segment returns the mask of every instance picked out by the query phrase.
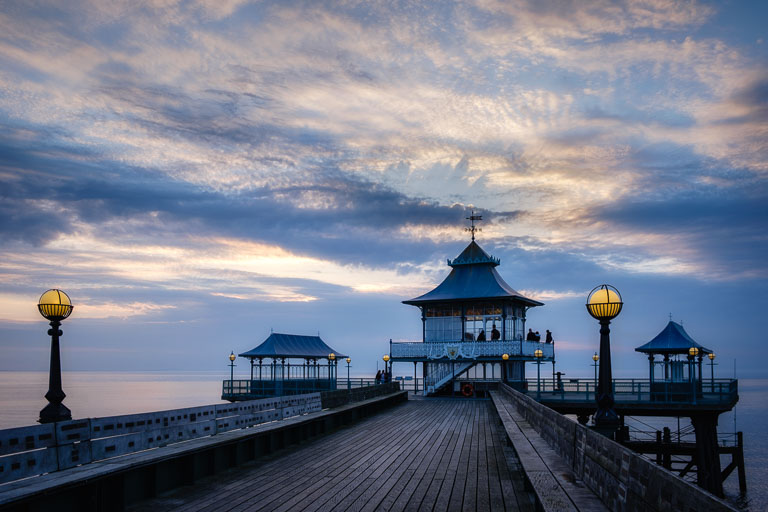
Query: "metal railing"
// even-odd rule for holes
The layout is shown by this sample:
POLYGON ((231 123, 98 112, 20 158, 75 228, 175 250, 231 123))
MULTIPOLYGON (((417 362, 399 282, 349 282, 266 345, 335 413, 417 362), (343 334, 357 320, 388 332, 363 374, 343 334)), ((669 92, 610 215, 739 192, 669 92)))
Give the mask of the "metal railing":
POLYGON ((550 343, 527 341, 487 341, 483 342, 471 341, 461 342, 400 342, 391 344, 391 355, 393 359, 476 359, 486 357, 501 357, 504 353, 512 357, 518 357, 522 356, 533 357, 535 350, 542 349, 544 359, 552 359, 554 352, 554 345, 550 343))
POLYGON ((280 396, 346 389, 353 389, 381 384, 372 378, 355 378, 330 380, 326 378, 322 379, 298 379, 272 380, 223 380, 222 385, 222 399, 226 400, 237 399, 246 399, 251 397, 280 396))
MULTIPOLYGON (((693 383, 689 382, 663 381, 651 381, 647 379, 613 379, 612 384, 615 402, 665 402, 688 403, 730 403, 738 397, 738 381, 734 379, 707 379, 693 383)), ((598 383, 593 379, 564 379, 560 380, 546 379, 526 379, 524 389, 530 394, 536 393, 539 385, 543 400, 583 401, 596 399, 595 394, 598 383)))

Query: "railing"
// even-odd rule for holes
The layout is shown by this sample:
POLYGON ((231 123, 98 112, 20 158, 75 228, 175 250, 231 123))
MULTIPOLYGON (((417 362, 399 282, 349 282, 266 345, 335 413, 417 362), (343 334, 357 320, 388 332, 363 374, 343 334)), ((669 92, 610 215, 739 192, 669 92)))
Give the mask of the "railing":
MULTIPOLYGON (((256 362, 252 368, 246 365, 247 371, 252 374, 254 380, 283 380, 306 379, 310 378, 319 379, 329 379, 329 365, 296 363, 292 364, 287 359, 284 365, 277 362, 274 366, 271 362, 260 365, 256 362)), ((332 366, 334 375, 342 371, 346 373, 345 365, 339 364, 332 366)))
POLYGON ((70 468, 79 465, 188 440, 322 410, 321 393, 314 393, 287 397, 281 397, 147 413, 75 420, 2 430, 0 430, 0 484, 28 477, 70 468))
POLYGON ((552 359, 554 352, 553 344, 549 343, 526 341, 488 341, 482 342, 469 341, 465 342, 413 342, 391 343, 391 355, 393 359, 476 359, 486 357, 500 357, 504 354, 514 357, 524 356, 533 357, 535 350, 542 349, 544 359, 552 359))
POLYGON ((429 367, 431 372, 425 379, 425 383, 427 392, 431 393, 454 377, 458 376, 471 367, 473 363, 462 360, 454 362, 446 362, 432 363, 429 367))
POLYGON ((327 379, 300 379, 270 380, 223 380, 222 385, 222 399, 226 400, 235 399, 241 400, 256 397, 293 395, 341 389, 353 389, 378 384, 373 378, 356 378, 331 380, 327 379))
MULTIPOLYGON (((716 404, 721 403, 730 403, 738 397, 738 381, 734 379, 706 379, 693 384, 689 382, 651 381, 645 379, 614 379, 612 383, 615 402, 659 402, 716 404)), ((539 384, 543 400, 583 401, 595 400, 597 382, 593 379, 564 379, 560 380, 546 379, 527 379, 525 388, 528 394, 536 394, 539 384)))

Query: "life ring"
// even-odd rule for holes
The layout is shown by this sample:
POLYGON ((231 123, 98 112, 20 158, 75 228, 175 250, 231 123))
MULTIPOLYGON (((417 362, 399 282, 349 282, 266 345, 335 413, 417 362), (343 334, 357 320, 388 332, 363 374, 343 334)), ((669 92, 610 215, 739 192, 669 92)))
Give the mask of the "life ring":
POLYGON ((466 397, 470 397, 474 394, 474 389, 471 383, 467 383, 462 386, 461 390, 462 394, 466 397))

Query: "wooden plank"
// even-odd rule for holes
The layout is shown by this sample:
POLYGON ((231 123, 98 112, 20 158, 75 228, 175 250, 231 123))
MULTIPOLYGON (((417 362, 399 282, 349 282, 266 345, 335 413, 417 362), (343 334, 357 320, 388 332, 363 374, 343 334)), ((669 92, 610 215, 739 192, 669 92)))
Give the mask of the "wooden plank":
POLYGON ((436 455, 444 451, 444 442, 452 425, 461 418, 458 409, 455 414, 450 414, 438 416, 429 427, 433 434, 429 442, 423 444, 418 452, 413 452, 413 456, 408 460, 402 461, 408 468, 401 472, 399 478, 392 478, 380 488, 379 499, 375 500, 368 500, 361 510, 403 510, 411 501, 411 495, 421 480, 433 464, 435 459, 440 459, 436 455), (429 464, 424 462, 429 460, 429 464))
POLYGON ((182 510, 211 510, 224 509, 221 503, 227 503, 227 510, 231 509, 238 510, 250 503, 257 502, 265 506, 280 498, 283 492, 274 492, 290 488, 294 483, 302 481, 302 475, 307 469, 307 465, 311 466, 320 462, 329 463, 323 468, 327 471, 333 468, 334 458, 344 457, 344 452, 329 450, 327 446, 313 442, 303 447, 304 456, 278 454, 266 458, 259 477, 245 476, 237 485, 240 489, 235 497, 230 494, 225 502, 226 488, 220 493, 222 499, 214 495, 205 500, 187 507, 182 510), (249 488, 247 492, 242 491, 249 488))
MULTIPOLYGON (((328 449, 328 445, 334 445, 333 433, 326 442, 326 446, 319 445, 316 453, 306 453, 315 442, 302 449, 306 455, 295 457, 295 468, 290 466, 291 456, 281 458, 272 464, 265 466, 266 481, 249 481, 248 485, 260 489, 255 493, 248 493, 241 502, 258 501, 261 507, 265 507, 274 502, 280 500, 281 496, 288 495, 287 501, 283 502, 286 506, 290 503, 295 503, 301 496, 296 494, 293 489, 312 479, 307 474, 314 472, 315 478, 323 479, 325 474, 335 476, 340 468, 351 465, 348 458, 353 457, 359 452, 363 456, 354 462, 359 465, 365 460, 365 456, 375 455, 377 449, 385 449, 380 436, 361 434, 364 440, 360 443, 344 439, 344 446, 352 446, 353 452, 347 449, 334 452, 328 449)), ((357 425, 355 430, 367 423, 381 418, 377 416, 368 419, 357 425)), ((315 481, 315 485, 303 491, 302 495, 317 487, 319 483, 315 481)), ((389 431, 395 426, 396 418, 392 416, 389 431)), ((327 481, 323 480, 324 485, 327 490, 327 481)))
MULTIPOLYGON (((338 481, 327 497, 323 497, 313 503, 307 508, 307 512, 318 509, 321 504, 326 509, 344 510, 356 503, 364 504, 373 497, 382 483, 398 470, 399 463, 416 449, 421 442, 432 435, 428 427, 434 420, 435 408, 426 414, 422 414, 413 421, 403 424, 398 430, 399 435, 393 450, 390 445, 385 452, 375 460, 373 465, 368 467, 360 466, 352 473, 342 473, 337 477, 338 481), (360 483, 349 490, 349 482, 356 482, 360 483), (364 481, 360 482, 361 475, 365 477, 364 481), (345 491, 346 496, 342 496, 341 491, 345 491)), ((387 432, 386 441, 392 438, 393 432, 387 432)))
POLYGON ((199 480, 195 485, 131 508, 131 512, 173 510, 179 512, 212 511, 352 510, 446 510, 449 505, 480 510, 517 510, 516 489, 512 478, 514 471, 507 467, 503 455, 495 456, 502 446, 501 435, 489 402, 480 400, 438 399, 412 401, 343 429, 335 431, 299 447, 284 450, 222 475, 199 480), (511 490, 510 507, 501 495, 504 489, 511 490), (467 484, 467 476, 475 482, 467 484))
POLYGON ((408 509, 417 510, 430 484, 441 461, 450 452, 449 448, 453 438, 452 434, 457 424, 463 420, 463 416, 468 405, 467 401, 457 403, 454 412, 448 415, 447 421, 437 428, 441 431, 440 437, 415 465, 413 476, 409 479, 401 478, 398 482, 397 486, 392 489, 381 503, 378 510, 403 510, 408 509), (426 465, 424 461, 430 461, 426 465))
MULTIPOLYGON (((454 484, 450 490, 450 498, 445 508, 450 511, 462 510, 464 498, 464 492, 467 485, 467 475, 469 470, 470 458, 475 428, 475 423, 472 421, 468 421, 468 426, 461 452, 455 466, 455 477, 454 484)), ((446 489, 445 494, 448 494, 446 489)))
MULTIPOLYGON (((439 487, 435 488, 433 504, 429 498, 429 492, 421 504, 420 509, 437 510, 446 510, 450 502, 451 492, 456 481, 457 468, 467 439, 467 435, 471 425, 469 421, 462 421, 460 429, 457 436, 457 440, 456 444, 446 467, 439 487), (432 505, 432 508, 427 508, 428 505, 432 505)), ((461 484, 463 488, 463 482, 461 484)))

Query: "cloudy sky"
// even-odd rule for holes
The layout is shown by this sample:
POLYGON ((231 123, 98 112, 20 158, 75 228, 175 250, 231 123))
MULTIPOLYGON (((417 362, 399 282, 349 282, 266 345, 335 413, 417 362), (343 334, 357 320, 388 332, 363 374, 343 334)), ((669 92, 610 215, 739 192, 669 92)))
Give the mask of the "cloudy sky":
POLYGON ((615 375, 645 375, 648 362, 631 349, 655 337, 673 314, 696 340, 717 352, 720 374, 731 376, 735 358, 740 376, 767 376, 768 242, 768 4, 761 2, 633 1, 277 2, 160 0, 113 2, 2 2, 0 18, 0 369, 47 369, 49 345, 35 301, 49 287, 66 289, 77 306, 63 327, 64 370, 223 370, 228 352, 249 350, 274 331, 321 335, 330 345, 351 355, 356 373, 373 371, 388 342, 420 339, 419 310, 399 302, 430 290, 448 274, 445 258, 454 258, 469 241, 464 220, 472 205, 485 217, 478 242, 501 261, 500 273, 511 286, 547 304, 528 313, 530 326, 554 331, 561 369, 571 376, 591 376, 590 357, 598 345, 598 326, 583 309, 587 292, 605 281, 622 291, 626 305, 612 329, 615 375))

